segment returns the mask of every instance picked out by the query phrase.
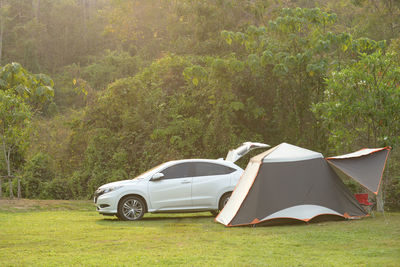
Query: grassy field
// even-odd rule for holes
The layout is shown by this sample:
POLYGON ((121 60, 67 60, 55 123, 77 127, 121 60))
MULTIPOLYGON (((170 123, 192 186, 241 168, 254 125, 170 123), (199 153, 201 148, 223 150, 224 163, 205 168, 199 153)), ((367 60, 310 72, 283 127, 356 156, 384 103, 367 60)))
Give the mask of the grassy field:
POLYGON ((86 201, 31 201, 27 200, 15 201, 0 200, 0 266, 104 266, 121 265, 132 266, 177 265, 200 266, 400 266, 400 213, 377 214, 375 218, 365 218, 361 220, 328 222, 290 226, 226 228, 222 225, 214 222, 214 218, 208 213, 186 214, 145 215, 141 222, 121 222, 112 217, 104 217, 98 214, 92 204, 86 201))

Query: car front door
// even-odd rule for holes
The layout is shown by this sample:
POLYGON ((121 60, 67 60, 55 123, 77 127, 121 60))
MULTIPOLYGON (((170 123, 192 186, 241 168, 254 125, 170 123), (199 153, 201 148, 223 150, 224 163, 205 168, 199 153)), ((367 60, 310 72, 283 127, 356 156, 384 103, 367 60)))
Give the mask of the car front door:
POLYGON ((149 181, 148 188, 152 208, 157 211, 180 210, 187 209, 192 206, 191 196, 192 178, 190 173, 193 165, 189 162, 184 163, 179 163, 166 168, 166 169, 159 171, 165 175, 161 180, 149 181))

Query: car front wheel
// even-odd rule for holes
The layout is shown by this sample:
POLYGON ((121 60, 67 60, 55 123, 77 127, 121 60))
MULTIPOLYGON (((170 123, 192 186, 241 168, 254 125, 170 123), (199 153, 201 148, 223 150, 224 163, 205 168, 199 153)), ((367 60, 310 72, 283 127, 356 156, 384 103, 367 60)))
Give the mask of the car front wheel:
POLYGON ((145 212, 145 205, 142 199, 139 198, 135 196, 127 196, 120 201, 118 208, 118 212, 117 216, 122 220, 131 221, 140 220, 143 216, 145 212))

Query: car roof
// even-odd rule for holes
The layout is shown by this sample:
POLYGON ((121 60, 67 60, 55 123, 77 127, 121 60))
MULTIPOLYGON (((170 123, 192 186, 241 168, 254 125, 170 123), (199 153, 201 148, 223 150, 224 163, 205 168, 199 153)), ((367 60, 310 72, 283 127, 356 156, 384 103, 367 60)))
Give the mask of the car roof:
POLYGON ((232 162, 228 161, 225 160, 221 158, 222 159, 187 159, 175 160, 164 163, 170 165, 168 166, 175 164, 189 162, 204 162, 211 163, 228 166, 231 167, 238 169, 242 169, 241 168, 232 162))

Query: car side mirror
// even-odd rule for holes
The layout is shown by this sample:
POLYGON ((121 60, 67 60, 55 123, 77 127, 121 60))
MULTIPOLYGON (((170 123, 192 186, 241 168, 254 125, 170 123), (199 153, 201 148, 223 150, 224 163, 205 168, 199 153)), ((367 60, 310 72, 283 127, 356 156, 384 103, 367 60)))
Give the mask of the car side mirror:
POLYGON ((163 173, 156 173, 152 176, 151 181, 156 181, 161 179, 165 176, 164 175, 163 173))

